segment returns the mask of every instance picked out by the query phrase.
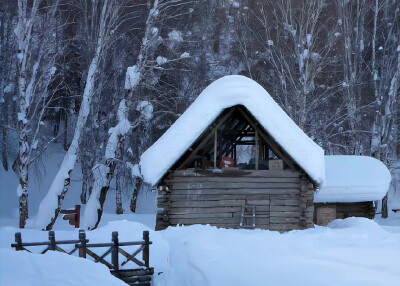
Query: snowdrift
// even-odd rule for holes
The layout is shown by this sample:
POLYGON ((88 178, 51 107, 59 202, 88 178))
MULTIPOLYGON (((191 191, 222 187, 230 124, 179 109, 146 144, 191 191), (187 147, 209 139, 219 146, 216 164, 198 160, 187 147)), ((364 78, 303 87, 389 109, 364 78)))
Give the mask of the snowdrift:
MULTIPOLYGON (((150 231, 150 238, 153 243, 150 249, 150 263, 155 269, 153 280, 153 286, 181 286, 194 285, 198 286, 267 285, 279 285, 283 286, 300 285, 314 286, 329 285, 355 285, 372 286, 400 285, 400 227, 392 227, 392 233, 388 232, 374 221, 363 218, 349 218, 334 221, 327 227, 317 227, 312 229, 282 233, 264 230, 247 230, 219 229, 215 227, 198 225, 186 227, 171 227, 163 231, 150 231)), ((18 228, 4 227, 0 229, 1 242, 0 247, 0 285, 47 285, 126 285, 110 275, 105 266, 87 260, 69 256, 61 253, 50 253, 43 255, 12 251, 9 246, 18 228)), ((121 241, 140 239, 142 230, 149 229, 137 222, 117 221, 86 234, 92 242, 108 241, 112 231, 119 231, 121 241)), ((36 240, 47 237, 47 233, 33 229, 26 229, 21 231, 23 239, 36 240)), ((57 231, 55 236, 61 239, 68 239, 77 235, 77 231, 57 231)))
POLYGON ((101 285, 114 286, 127 286, 124 282, 116 278, 110 274, 108 268, 104 265, 92 262, 88 260, 68 255, 58 252, 50 252, 44 255, 38 254, 33 254, 26 252, 0 249, 0 285, 9 286, 52 286, 56 285, 61 286, 81 285, 90 286, 97 286, 101 285))

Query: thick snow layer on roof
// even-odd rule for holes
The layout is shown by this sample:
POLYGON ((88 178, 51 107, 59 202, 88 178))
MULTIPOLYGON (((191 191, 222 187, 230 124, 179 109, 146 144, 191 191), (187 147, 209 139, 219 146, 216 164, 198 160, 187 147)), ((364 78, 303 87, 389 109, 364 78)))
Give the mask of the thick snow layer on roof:
POLYGON ((180 157, 198 138, 202 133, 220 114, 225 109, 237 105, 244 105, 264 128, 312 179, 318 183, 323 183, 325 177, 324 170, 324 151, 301 130, 271 97, 262 86, 247 77, 234 75, 221 78, 210 84, 176 122, 165 132, 161 138, 142 154, 140 164, 143 177, 146 182, 155 185, 180 157))
POLYGON ((381 200, 385 195, 389 188, 391 180, 391 174, 385 165, 380 161, 372 157, 362 156, 331 155, 333 156, 325 156, 325 183, 320 190, 315 193, 314 198, 314 202, 318 202, 322 203, 329 202, 359 202, 381 200))

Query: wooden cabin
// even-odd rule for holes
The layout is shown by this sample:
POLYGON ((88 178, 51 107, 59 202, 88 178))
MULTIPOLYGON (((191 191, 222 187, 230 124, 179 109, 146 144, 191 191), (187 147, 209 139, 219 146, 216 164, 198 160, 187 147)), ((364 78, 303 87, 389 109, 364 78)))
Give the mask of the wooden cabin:
POLYGON ((334 173, 336 166, 326 165, 324 151, 298 127, 263 88, 251 79, 241 76, 227 76, 216 81, 206 88, 195 101, 160 138, 141 157, 140 167, 143 179, 158 190, 157 205, 156 231, 178 225, 206 224, 227 228, 257 228, 281 231, 310 228, 316 223, 325 224, 336 218, 359 212, 365 207, 364 214, 370 215, 371 199, 378 196, 357 197, 353 192, 351 180, 338 185, 334 182, 346 175, 334 173), (328 168, 330 173, 337 175, 330 178, 330 184, 325 184, 325 174, 328 168), (245 160, 240 152, 248 149, 250 156, 245 160), (314 206, 316 193, 318 205, 314 206))
POLYGON ((158 206, 163 209, 158 212, 157 218, 156 229, 162 229, 171 225, 208 224, 228 228, 259 228, 275 230, 301 229, 313 226, 313 198, 315 187, 313 182, 309 177, 271 137, 260 125, 244 106, 234 106, 224 111, 177 162, 173 166, 160 182, 158 186, 159 191, 158 206), (247 164, 236 165, 237 147, 241 145, 254 146, 254 158, 247 164))

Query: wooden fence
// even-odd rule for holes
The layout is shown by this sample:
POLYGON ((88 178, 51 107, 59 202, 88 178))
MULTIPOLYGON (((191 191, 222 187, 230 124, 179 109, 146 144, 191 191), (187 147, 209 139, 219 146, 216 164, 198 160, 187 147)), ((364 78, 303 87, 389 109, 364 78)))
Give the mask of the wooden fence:
POLYGON ((78 240, 56 240, 54 231, 49 231, 48 236, 50 241, 42 242, 22 242, 22 238, 21 233, 15 233, 15 243, 10 245, 18 251, 24 250, 32 253, 33 252, 25 247, 44 246, 48 246, 40 254, 44 254, 49 250, 62 252, 67 254, 72 255, 78 251, 79 257, 86 258, 89 256, 97 263, 99 262, 107 266, 112 274, 130 285, 150 286, 151 278, 155 270, 150 267, 149 258, 149 253, 151 241, 149 239, 149 231, 143 231, 143 241, 123 242, 119 242, 118 236, 118 232, 112 232, 112 238, 110 243, 90 243, 86 237, 86 233, 80 229, 78 240), (122 248, 125 246, 138 246, 138 248, 131 254, 122 248), (132 269, 119 269, 129 262, 135 263, 136 268, 132 269), (104 248, 108 249, 104 253, 100 254, 95 253, 96 248, 104 248), (60 246, 73 245, 73 250, 67 251, 60 246), (124 261, 120 265, 119 257, 119 253, 124 257, 124 261), (111 262, 104 259, 111 254, 111 262), (136 257, 142 252, 142 261, 136 257))

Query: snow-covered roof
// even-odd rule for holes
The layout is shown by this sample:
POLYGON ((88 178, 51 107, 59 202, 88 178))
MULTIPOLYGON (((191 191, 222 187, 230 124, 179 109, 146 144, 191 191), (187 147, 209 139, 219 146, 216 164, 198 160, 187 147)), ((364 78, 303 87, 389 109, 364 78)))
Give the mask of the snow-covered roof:
POLYGON ((251 79, 243 76, 234 75, 221 78, 210 84, 198 97, 193 103, 159 139, 146 151, 142 154, 140 163, 142 176, 146 182, 155 185, 173 165, 219 115, 225 109, 238 105, 243 105, 258 121, 271 136, 312 179, 319 184, 324 183, 325 175, 324 151, 298 127, 273 99, 263 87, 251 79))
POLYGON ((388 169, 382 162, 372 157, 362 156, 330 155, 332 156, 325 156, 325 183, 321 186, 320 190, 315 193, 314 198, 314 202, 318 203, 340 202, 344 203, 380 200, 384 197, 389 188, 391 180, 391 175, 388 169))

